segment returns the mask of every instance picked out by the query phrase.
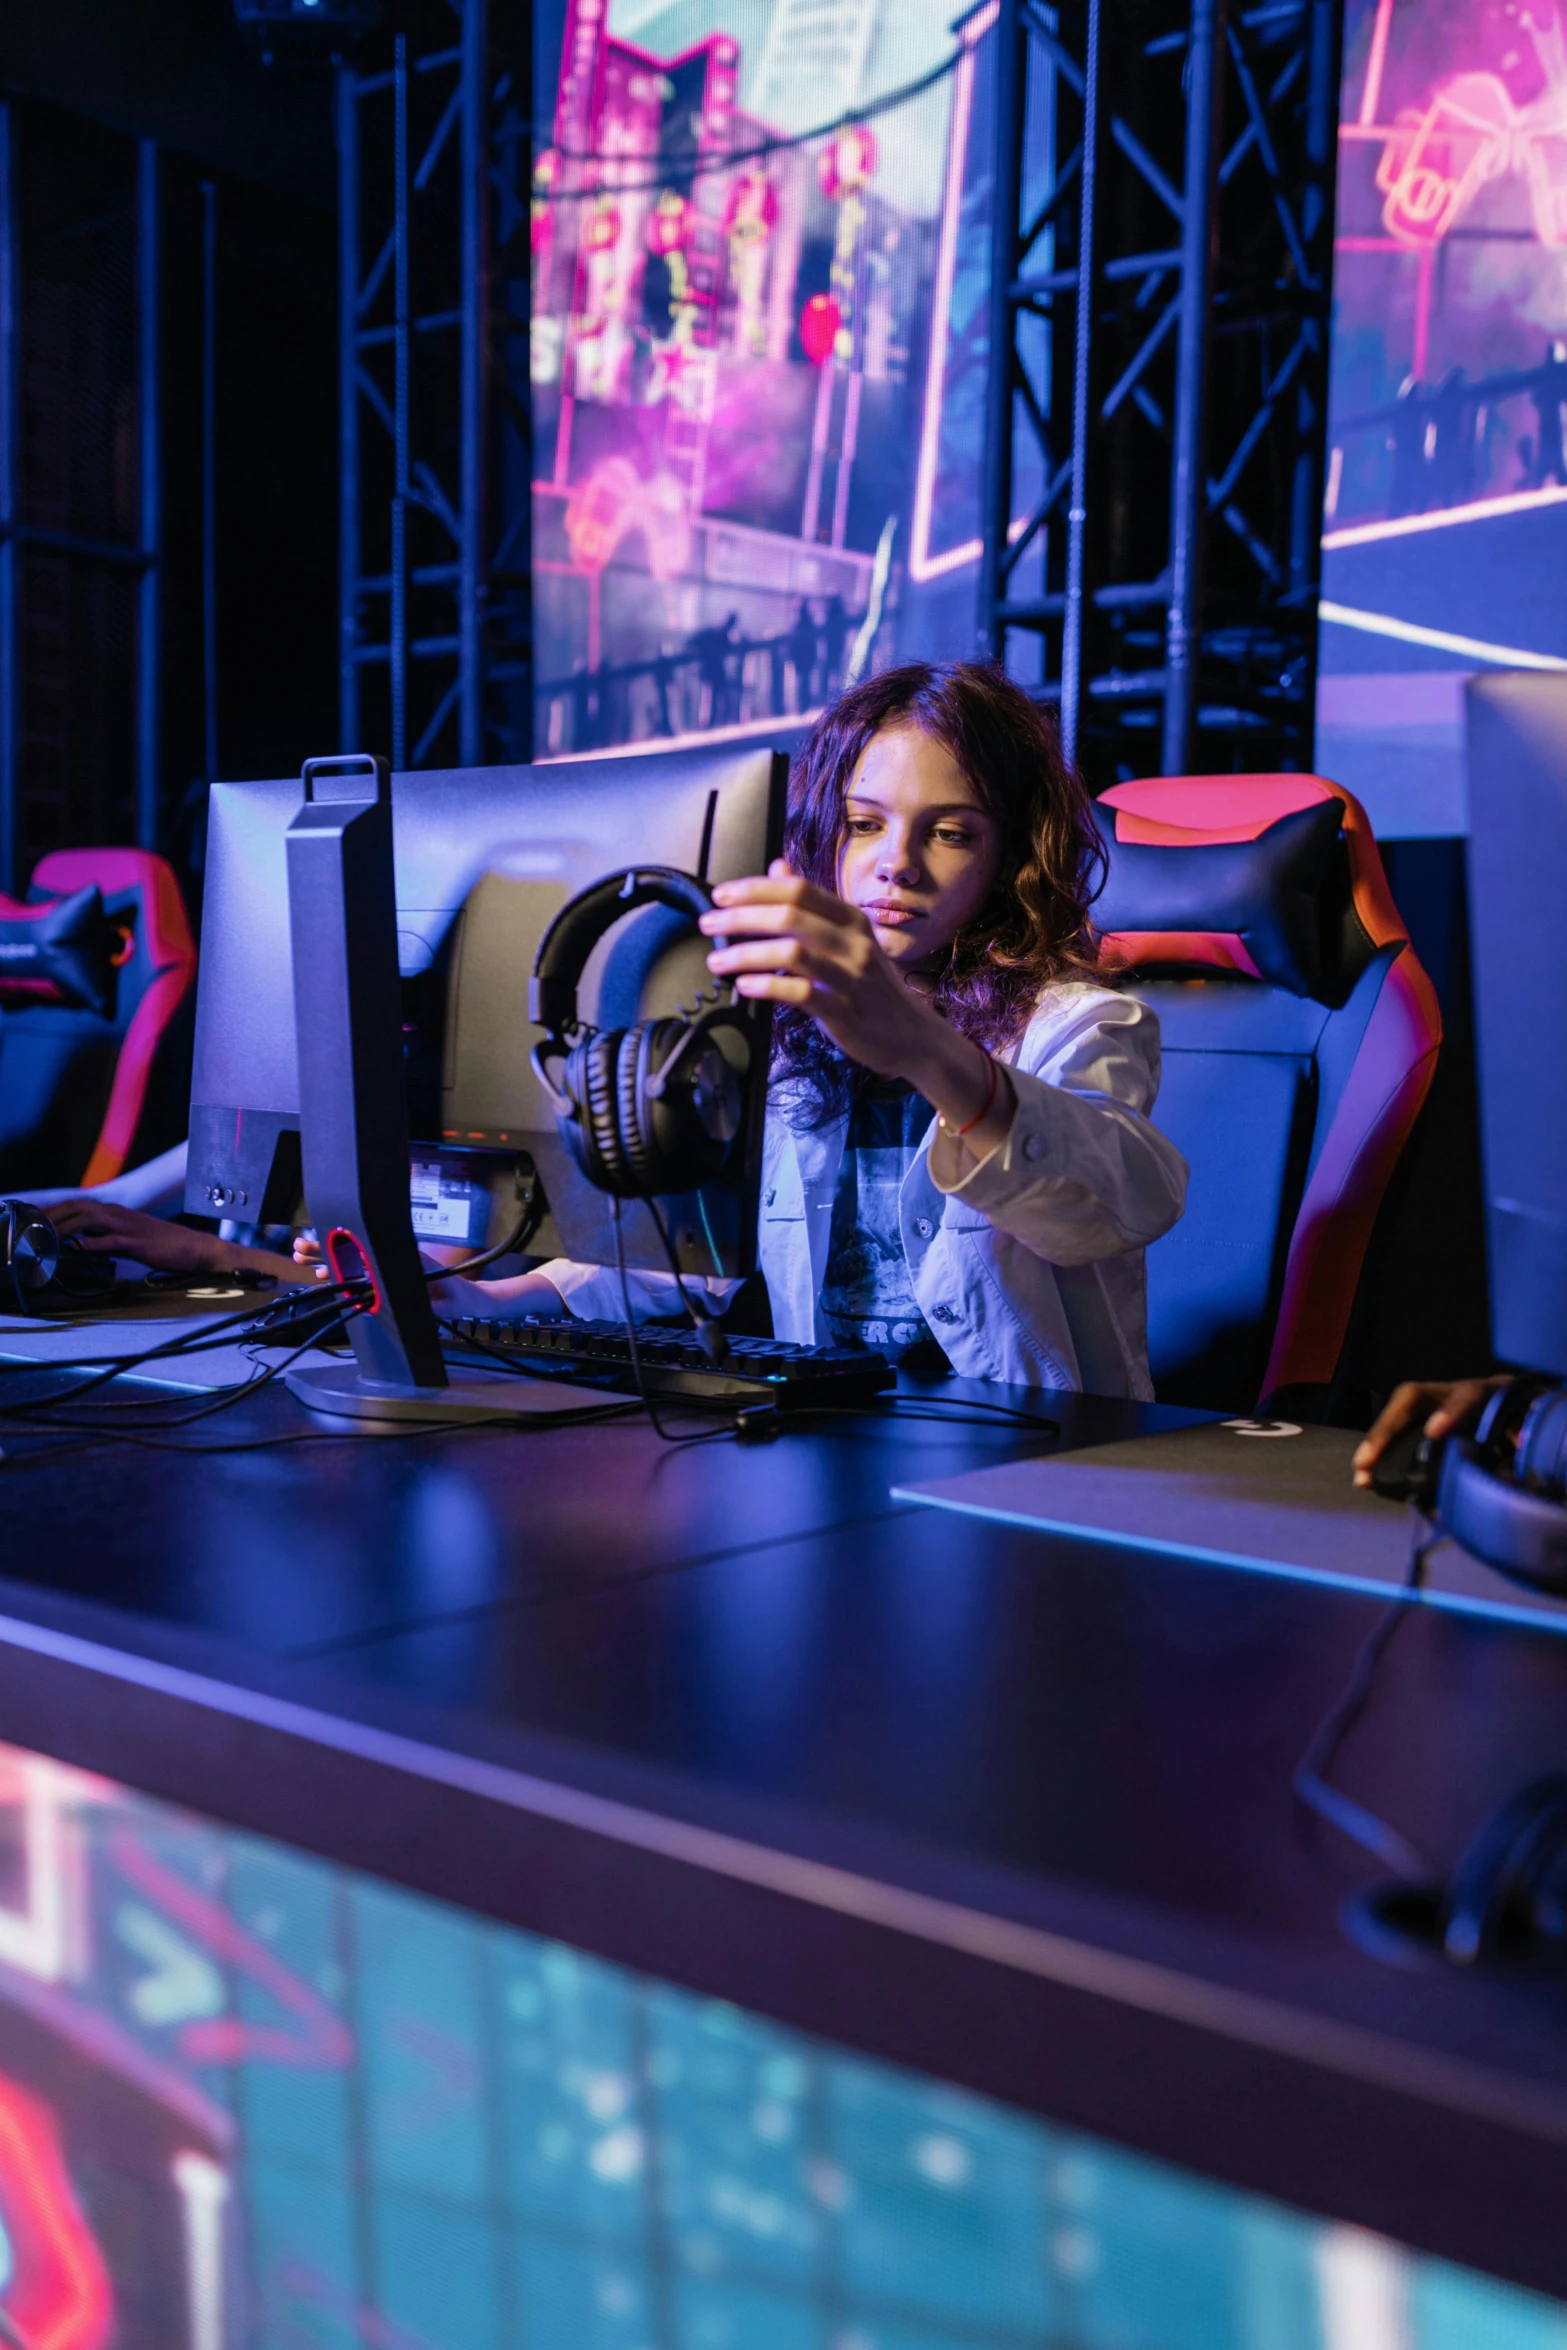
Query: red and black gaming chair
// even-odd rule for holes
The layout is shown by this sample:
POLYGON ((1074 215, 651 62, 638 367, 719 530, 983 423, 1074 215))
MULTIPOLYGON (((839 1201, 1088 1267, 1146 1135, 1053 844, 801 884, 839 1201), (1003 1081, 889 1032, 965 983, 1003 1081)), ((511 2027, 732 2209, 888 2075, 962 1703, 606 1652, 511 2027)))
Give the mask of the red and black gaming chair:
POLYGON ((59 850, 39 860, 24 903, 0 898, 0 1193, 107 1180, 179 1141, 188 1122, 189 1039, 197 954, 174 870, 161 857, 134 848, 59 850))
POLYGON ((1136 780, 1114 787, 1098 802, 1111 873, 1094 915, 1105 935, 1104 957, 1161 1016, 1164 1070, 1155 1119, 1188 1158, 1192 1172, 1185 1218, 1148 1253, 1150 1361, 1161 1399, 1248 1412, 1260 1403, 1308 1414, 1325 1400, 1339 1360, 1370 1235, 1387 1184, 1429 1088, 1442 1035, 1437 1000, 1394 905, 1365 812, 1345 790, 1311 775, 1136 780))

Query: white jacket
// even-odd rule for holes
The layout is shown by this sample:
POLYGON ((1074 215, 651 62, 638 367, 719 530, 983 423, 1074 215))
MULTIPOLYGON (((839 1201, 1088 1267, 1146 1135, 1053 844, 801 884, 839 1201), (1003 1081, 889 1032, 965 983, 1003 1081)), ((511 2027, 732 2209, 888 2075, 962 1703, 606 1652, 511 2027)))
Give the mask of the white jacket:
MULTIPOLYGON (((960 1376, 1150 1401, 1143 1250, 1172 1226, 1182 1213, 1188 1169, 1180 1153, 1148 1120, 1161 1075, 1158 1015, 1137 999, 1086 982, 1050 985, 1010 1060, 1018 1107, 1006 1140, 979 1160, 934 1121, 901 1186, 900 1225, 915 1296, 955 1370, 960 1376)), ((847 1117, 806 1132, 793 1129, 773 1106, 765 1130, 759 1253, 778 1337, 813 1344, 847 1117)), ((618 1320, 623 1309, 616 1270, 557 1261, 542 1268, 576 1315, 618 1320)), ((671 1312, 672 1277, 632 1272, 632 1302, 638 1314, 671 1312)))

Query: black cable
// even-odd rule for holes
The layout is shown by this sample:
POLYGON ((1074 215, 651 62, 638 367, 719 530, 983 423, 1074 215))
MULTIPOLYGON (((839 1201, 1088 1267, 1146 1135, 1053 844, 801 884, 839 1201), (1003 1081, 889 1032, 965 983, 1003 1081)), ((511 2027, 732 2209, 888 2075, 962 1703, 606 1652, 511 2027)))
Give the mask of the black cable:
POLYGON ((543 1209, 537 1192, 526 1204, 515 1226, 503 1240, 478 1254, 438 1269, 425 1269, 424 1278, 431 1283, 447 1278, 467 1276, 514 1250, 521 1251, 543 1221, 543 1209))
MULTIPOLYGON (((257 1376, 237 1382, 188 1410, 164 1413, 140 1425, 158 1430, 177 1428, 211 1415, 255 1394, 286 1371, 302 1355, 345 1326, 366 1308, 352 1300, 338 1318, 323 1330, 312 1330, 299 1344, 273 1364, 258 1367, 257 1376)), ((83 1391, 79 1388, 63 1397, 41 1398, 36 1406, 23 1405, 0 1411, 0 1422, 15 1421, 64 1431, 101 1433, 108 1436, 137 1434, 137 1428, 122 1422, 115 1426, 56 1416, 59 1403, 69 1403, 83 1391)), ((145 1399, 136 1398, 119 1408, 146 1409, 145 1399)))
POLYGON ((665 1427, 647 1387, 642 1366, 629 1290, 619 1198, 610 1193, 610 1210, 615 1242, 616 1260, 630 1362, 638 1394, 654 1429, 661 1439, 671 1445, 684 1446, 736 1434, 736 1415, 728 1414, 724 1425, 682 1436, 665 1427))
POLYGON ((1424 1594, 1427 1556, 1443 1537, 1440 1530, 1411 1505, 1412 1539, 1405 1583, 1377 1620, 1359 1649, 1344 1690, 1315 1730, 1292 1776, 1292 1792, 1304 1807, 1401 1876, 1419 1879, 1441 1875, 1435 1864, 1396 1828, 1328 1783, 1328 1773, 1368 1702, 1378 1667, 1396 1635, 1424 1594))
MULTIPOLYGON (((148 1363, 228 1344, 237 1326, 258 1326, 263 1333, 274 1317, 290 1320, 303 1305, 319 1307, 335 1296, 349 1297, 365 1284, 362 1276, 350 1280, 314 1283, 201 1322, 136 1354, 111 1358, 103 1356, 0 1361, 0 1374, 48 1370, 94 1370, 94 1376, 66 1394, 49 1399, 54 1404, 69 1402, 148 1363)), ((455 1265, 421 1269, 428 1283, 471 1273, 522 1245, 543 1218, 536 1200, 530 1200, 510 1232, 496 1245, 455 1265)), ((41 1319, 27 1313, 29 1323, 41 1319)))
MULTIPOLYGON (((705 1327, 722 1331, 723 1314, 705 1301, 697 1304, 686 1290, 685 1281, 670 1235, 654 1199, 650 1196, 644 1199, 667 1258, 679 1293, 700 1340, 705 1327)), ((1061 1433, 1057 1421, 1015 1407, 981 1399, 960 1399, 964 1409, 997 1415, 1004 1423, 1017 1423, 1055 1436, 1061 1433)), ((887 1395, 877 1398, 874 1404, 852 1407, 802 1407, 807 1410, 849 1408, 858 1413, 890 1404, 903 1409, 908 1416, 919 1416, 908 1407, 921 1405, 926 1399, 916 1396, 887 1395)), ((935 1416, 950 1417, 944 1406, 935 1416)), ((618 1233, 618 1208, 615 1212, 618 1233)))
MULTIPOLYGON (((318 1288, 301 1288, 254 1300, 245 1306, 222 1315, 203 1318, 147 1351, 148 1355, 181 1348, 197 1351, 204 1347, 228 1342, 216 1335, 270 1315, 285 1307, 292 1309, 306 1298, 329 1297, 338 1289, 346 1289, 350 1284, 323 1284, 318 1288)), ((0 1360, 0 1373, 24 1372, 44 1367, 83 1369, 141 1358, 88 1354, 66 1358, 19 1358, 0 1360)), ((29 1326, 45 1330, 72 1327, 71 1321, 57 1322, 42 1316, 28 1315, 29 1326)), ((105 1326, 105 1316, 79 1318, 90 1331, 105 1326)))
MULTIPOLYGON (((96 1366, 94 1374, 75 1387, 48 1399, 50 1409, 69 1403, 149 1364, 205 1351, 232 1342, 238 1324, 254 1330, 259 1323, 258 1335, 264 1335, 279 1307, 287 1307, 291 1315, 304 1297, 317 1308, 335 1295, 348 1299, 356 1284, 334 1283, 320 1285, 286 1299, 276 1299, 207 1321, 134 1354, 112 1358, 87 1356, 74 1358, 14 1360, 0 1363, 0 1373, 32 1373, 81 1370, 96 1366)), ((19 1406, 12 1413, 26 1412, 30 1407, 19 1406)))
POLYGON ((644 1200, 668 1260, 679 1295, 693 1326, 698 1344, 716 1367, 728 1358, 729 1350, 724 1324, 724 1309, 717 1309, 703 1296, 698 1300, 687 1291, 685 1281, 671 1237, 652 1195, 647 1195, 644 1200))
MULTIPOLYGON (((93 1369, 93 1375, 65 1393, 46 1398, 45 1409, 70 1403, 154 1362, 196 1353, 230 1343, 238 1325, 262 1335, 279 1320, 286 1322, 296 1316, 302 1306, 318 1308, 336 1296, 347 1299, 364 1286, 363 1276, 351 1280, 315 1283, 209 1320, 132 1355, 0 1361, 0 1374, 93 1369)), ((510 1232, 496 1245, 455 1265, 421 1269, 427 1283, 471 1273, 523 1244, 542 1219, 537 1199, 530 1200, 510 1232)), ((325 1331, 315 1333, 306 1345, 320 1341, 345 1325, 342 1318, 325 1331)), ((239 1382, 226 1393, 245 1394, 265 1380, 239 1382)))
MULTIPOLYGON (((369 1284, 361 1278, 349 1281, 320 1282, 210 1320, 129 1356, 24 1361, 0 1364, 0 1371, 46 1373, 90 1368, 93 1374, 65 1391, 0 1410, 0 1420, 96 1442, 117 1441, 165 1451, 221 1451, 262 1449, 293 1438, 245 1439, 234 1445, 173 1445, 157 1443, 157 1435, 212 1416, 253 1395, 280 1377, 301 1355, 335 1337, 369 1304, 369 1284), (154 1363, 178 1359, 249 1337, 256 1344, 285 1335, 289 1326, 307 1318, 315 1324, 300 1343, 281 1357, 190 1409, 159 1414, 142 1422, 109 1424, 65 1416, 63 1409, 154 1363), (319 1322, 320 1309, 336 1298, 345 1309, 324 1326, 319 1322)), ((428 1283, 472 1271, 523 1245, 542 1217, 537 1193, 501 1242, 456 1265, 424 1269, 428 1283)), ((535 1415, 530 1424, 539 1429, 579 1425, 634 1410, 636 1405, 568 1406, 559 1413, 535 1415)), ((146 1411, 148 1398, 105 1399, 96 1411, 146 1411)), ((464 1422, 467 1428, 517 1424, 510 1415, 498 1414, 496 1419, 464 1422)), ((409 1423, 409 1434, 452 1423, 409 1423)))
MULTIPOLYGON (((669 1262, 681 1299, 701 1341, 704 1328, 722 1332, 723 1313, 704 1301, 697 1303, 687 1291, 671 1238, 653 1197, 644 1200, 669 1262)), ((924 1397, 885 1394, 861 1406, 800 1406, 801 1413, 846 1410, 858 1416, 894 1407, 906 1416, 952 1420, 957 1425, 966 1423, 935 1398, 928 1399, 932 1408, 926 1412, 924 1397)), ((987 1399, 959 1399, 960 1410, 976 1415, 965 1424, 986 1425, 981 1414, 993 1414, 1002 1426, 1015 1424, 1058 1437, 1060 1430, 1058 1421, 987 1399)))
MULTIPOLYGON (((86 1437, 87 1442, 120 1442, 144 1449, 187 1454, 225 1453, 269 1449, 295 1442, 357 1440, 358 1431, 308 1431, 215 1444, 163 1444, 145 1427, 86 1425, 79 1421, 29 1417, 26 1426, 86 1437)), ((414 1421, 399 1425, 399 1436, 455 1432, 494 1427, 540 1433, 595 1424, 639 1411, 638 1402, 566 1405, 559 1412, 530 1415, 524 1423, 508 1412, 465 1422, 414 1421)), ((281 1375, 298 1356, 320 1341, 316 1332, 282 1360, 265 1368, 259 1378, 244 1382, 190 1412, 152 1422, 150 1428, 160 1431, 181 1427, 244 1400, 281 1375)), ((343 1326, 366 1308, 353 1303, 332 1329, 343 1326)), ((83 1449, 72 1445, 17 1458, 55 1458, 61 1450, 83 1449)), ((514 1364, 506 1365, 519 1376, 527 1376, 514 1364)))
MULTIPOLYGON (((981 1398, 958 1399, 956 1408, 920 1396, 882 1395, 856 1406, 810 1405, 795 1407, 799 1419, 840 1414, 861 1418, 896 1411, 900 1416, 959 1425, 1027 1428, 1051 1437, 1060 1436, 1060 1424, 1052 1418, 981 1398)), ((671 1444, 689 1444, 710 1436, 735 1433, 736 1416, 731 1405, 725 1405, 726 1425, 687 1436, 674 1435, 663 1426, 651 1398, 642 1369, 630 1299, 618 1197, 611 1195, 610 1203, 625 1330, 638 1395, 660 1437, 671 1444)), ((704 1327, 722 1328, 722 1316, 705 1303, 698 1306, 687 1291, 672 1241, 655 1201, 649 1197, 642 1203, 648 1208, 682 1300, 700 1339, 704 1327)), ((507 1356, 475 1339, 463 1340, 492 1359, 506 1361, 508 1369, 518 1368, 507 1356)), ((779 1406, 760 1396, 745 1408, 776 1411, 779 1406)), ((703 1409, 700 1399, 692 1398, 692 1408, 703 1409)))
MULTIPOLYGON (((100 1444, 121 1444, 137 1449, 191 1457, 233 1454, 304 1444, 364 1441, 360 1429, 294 1431, 227 1442, 186 1444, 161 1442, 151 1436, 115 1428, 106 1428, 85 1434, 79 1442, 8 1455, 4 1465, 8 1472, 34 1462, 49 1462, 71 1453, 87 1451, 100 1444)), ((511 1414, 462 1422, 418 1422, 399 1425, 399 1439, 439 1434, 460 1434, 475 1429, 506 1428, 515 1431, 519 1424, 511 1414)), ((543 1423, 547 1427, 557 1424, 552 1420, 543 1423)))

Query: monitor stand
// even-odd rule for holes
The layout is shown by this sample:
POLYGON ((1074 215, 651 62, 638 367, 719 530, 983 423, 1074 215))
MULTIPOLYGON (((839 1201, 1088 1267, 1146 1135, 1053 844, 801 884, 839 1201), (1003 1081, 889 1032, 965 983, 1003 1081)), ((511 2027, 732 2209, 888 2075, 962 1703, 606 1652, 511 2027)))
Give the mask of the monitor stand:
POLYGON ((349 1323, 354 1364, 296 1365, 282 1375, 297 1400, 367 1433, 394 1424, 519 1419, 564 1408, 560 1388, 547 1381, 448 1370, 412 1226, 408 1171, 410 1161, 397 949, 390 776, 385 759, 359 754, 307 761, 303 773, 304 799, 286 842, 305 1199, 334 1278, 368 1278, 374 1303, 349 1323))

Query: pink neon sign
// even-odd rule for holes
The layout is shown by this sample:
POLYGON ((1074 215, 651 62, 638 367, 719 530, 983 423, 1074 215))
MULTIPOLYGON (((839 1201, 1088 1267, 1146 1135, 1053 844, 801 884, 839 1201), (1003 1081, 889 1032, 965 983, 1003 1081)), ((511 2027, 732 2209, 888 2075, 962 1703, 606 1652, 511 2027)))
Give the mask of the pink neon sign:
POLYGON ((1527 187, 1535 229, 1542 244, 1555 248, 1567 245, 1567 65, 1559 26, 1553 21, 1545 35, 1530 26, 1547 77, 1544 92, 1524 105, 1515 104, 1500 76, 1486 71, 1460 73, 1437 87, 1425 107, 1402 110, 1387 138, 1376 174, 1378 188, 1384 195, 1383 222, 1391 236, 1413 249, 1428 249, 1448 236, 1487 184, 1510 174, 1522 177, 1527 187))

